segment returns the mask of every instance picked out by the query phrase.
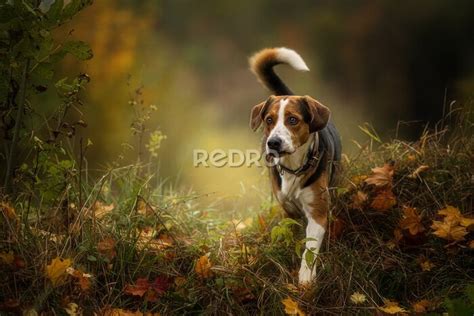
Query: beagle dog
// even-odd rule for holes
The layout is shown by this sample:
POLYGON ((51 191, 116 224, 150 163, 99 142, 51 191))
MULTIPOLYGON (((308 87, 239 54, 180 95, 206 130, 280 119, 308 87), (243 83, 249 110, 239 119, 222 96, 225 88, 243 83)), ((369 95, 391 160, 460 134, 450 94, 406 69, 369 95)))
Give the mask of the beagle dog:
POLYGON ((306 235, 306 242, 299 273, 299 285, 307 285, 312 282, 315 276, 315 260, 323 240, 327 227, 330 198, 328 188, 333 185, 337 168, 337 163, 340 159, 341 153, 341 144, 339 135, 334 125, 330 120, 330 110, 318 101, 309 96, 298 96, 293 93, 274 72, 273 67, 279 64, 287 64, 299 71, 309 71, 308 67, 298 53, 290 49, 281 47, 265 49, 258 52, 250 58, 250 67, 261 83, 274 93, 265 101, 255 105, 251 111, 250 126, 255 132, 263 123, 264 135, 262 148, 265 152, 267 162, 271 164, 269 168, 273 193, 289 217, 303 217, 307 220, 306 235), (307 254, 311 252, 315 255, 307 254))

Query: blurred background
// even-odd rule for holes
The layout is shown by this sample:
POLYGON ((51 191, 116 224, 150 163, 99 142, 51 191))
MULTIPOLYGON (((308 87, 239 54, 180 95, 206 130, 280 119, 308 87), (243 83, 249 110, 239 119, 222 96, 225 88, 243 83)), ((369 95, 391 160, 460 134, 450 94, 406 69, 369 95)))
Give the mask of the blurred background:
MULTIPOLYGON (((85 93, 84 119, 89 123, 84 135, 94 142, 87 154, 89 169, 104 169, 112 161, 135 162, 136 154, 130 149, 137 144, 130 131, 134 111, 129 103, 136 88, 142 87, 144 105, 157 105, 147 126, 152 130, 158 128, 167 136, 158 152, 159 161, 153 170, 171 183, 183 184, 201 194, 213 193, 212 198, 228 201, 267 193, 269 188, 263 168, 193 168, 192 149, 246 149, 259 148, 261 135, 250 132, 248 125, 249 112, 252 106, 266 99, 269 94, 258 82, 248 69, 247 56, 264 47, 286 46, 299 52, 311 69, 310 73, 299 73, 280 65, 277 71, 295 93, 311 95, 329 107, 342 136, 345 153, 351 153, 356 149, 353 140, 361 141, 365 138, 358 126, 368 121, 384 139, 397 136, 406 139, 416 139, 426 122, 435 123, 443 114, 443 105, 455 100, 463 104, 471 97, 474 86, 474 0, 446 1, 326 1, 304 0, 299 1, 265 0, 218 1, 164 0, 100 0, 80 13, 73 21, 62 28, 57 35, 83 40, 91 44, 95 57, 86 63, 69 58, 64 61, 57 77, 85 72, 92 78, 85 93)), ((39 96, 46 105, 52 99, 47 93, 39 96)))

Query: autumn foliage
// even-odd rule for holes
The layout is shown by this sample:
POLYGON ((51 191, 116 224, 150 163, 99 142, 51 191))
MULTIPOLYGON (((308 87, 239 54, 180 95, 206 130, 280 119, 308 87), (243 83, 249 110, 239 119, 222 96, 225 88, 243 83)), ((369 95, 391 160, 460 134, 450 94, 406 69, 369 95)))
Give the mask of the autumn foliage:
POLYGON ((454 135, 449 147, 444 145, 443 137, 426 134, 419 142, 409 143, 398 141, 382 144, 377 148, 362 148, 356 158, 346 157, 341 185, 333 189, 333 206, 329 232, 318 260, 317 283, 309 288, 297 288, 296 277, 304 236, 301 222, 282 218, 282 209, 266 200, 258 212, 243 210, 235 217, 220 213, 211 216, 206 207, 194 202, 196 196, 170 191, 159 195, 149 186, 138 195, 130 187, 143 185, 133 169, 116 171, 113 176, 116 193, 108 190, 90 192, 92 200, 79 209, 74 205, 66 206, 70 214, 69 227, 55 227, 56 221, 25 222, 26 210, 21 204, 5 200, 0 205, 3 242, 0 246, 0 267, 5 273, 0 274, 0 309, 7 312, 56 310, 69 315, 161 315, 191 313, 219 314, 224 313, 254 314, 263 311, 293 315, 309 315, 333 311, 337 313, 411 314, 447 311, 454 316, 473 307, 468 297, 472 295, 474 215, 472 211, 472 162, 469 155, 473 146, 472 140, 454 135))

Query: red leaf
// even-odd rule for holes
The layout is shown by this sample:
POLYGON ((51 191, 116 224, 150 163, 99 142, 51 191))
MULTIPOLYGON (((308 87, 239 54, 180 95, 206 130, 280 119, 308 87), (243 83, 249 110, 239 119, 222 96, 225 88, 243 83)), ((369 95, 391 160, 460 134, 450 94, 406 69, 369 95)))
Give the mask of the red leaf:
POLYGON ((164 276, 158 276, 151 285, 152 288, 156 291, 158 295, 160 295, 167 291, 170 286, 171 282, 170 279, 164 276))

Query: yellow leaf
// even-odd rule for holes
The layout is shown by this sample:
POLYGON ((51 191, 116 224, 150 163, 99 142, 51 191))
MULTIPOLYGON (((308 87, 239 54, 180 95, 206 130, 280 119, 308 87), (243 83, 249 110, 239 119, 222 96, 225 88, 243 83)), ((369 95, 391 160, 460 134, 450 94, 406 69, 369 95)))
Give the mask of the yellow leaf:
POLYGON ((391 186, 392 184, 392 180, 394 171, 393 164, 389 164, 385 163, 383 167, 377 167, 372 169, 373 174, 367 177, 365 180, 366 183, 369 184, 375 185, 377 187, 384 187, 391 186))
POLYGON ((394 301, 388 300, 384 300, 385 305, 382 307, 377 308, 385 313, 390 314, 405 313, 407 312, 404 308, 399 306, 399 303, 394 301))
POLYGON ((365 302, 366 302, 366 296, 363 294, 359 292, 354 292, 350 297, 351 302, 355 304, 361 304, 365 302))
POLYGON ((76 303, 70 302, 72 303, 67 304, 67 305, 64 309, 69 316, 81 316, 83 315, 82 310, 76 303))
POLYGON ((45 271, 46 269, 46 274, 47 278, 49 278, 53 286, 53 287, 61 285, 64 281, 67 274, 66 272, 69 267, 70 267, 72 263, 72 259, 64 259, 57 257, 53 259, 52 258, 51 264, 47 265, 45 271))
POLYGON ((378 211, 385 211, 396 205, 396 199, 391 189, 384 189, 386 190, 379 191, 373 200, 371 204, 372 208, 378 211))
POLYGON ((15 258, 12 251, 7 252, 9 253, 3 252, 1 252, 0 255, 0 261, 4 262, 4 263, 9 265, 13 263, 15 258))
POLYGON ((285 308, 284 310, 287 315, 294 315, 301 316, 305 316, 305 314, 299 307, 298 303, 289 297, 286 298, 281 301, 285 308))
POLYGON ((200 257, 197 261, 195 267, 195 271, 198 275, 199 277, 204 279, 212 276, 212 272, 211 269, 212 265, 209 259, 208 254, 205 255, 200 257))
POLYGON ((431 271, 431 269, 435 267, 435 263, 434 265, 429 259, 423 258, 420 261, 420 266, 423 272, 424 271, 431 271))
POLYGON ((457 221, 450 218, 449 220, 447 216, 443 222, 437 221, 433 221, 431 227, 434 231, 433 234, 439 237, 447 240, 456 241, 464 240, 464 236, 468 234, 466 228, 462 226, 459 226, 457 221))
POLYGON ((418 215, 415 208, 409 207, 404 207, 404 217, 400 222, 400 227, 405 230, 409 230, 410 234, 412 235, 416 235, 421 232, 425 230, 421 222, 421 216, 418 215))

